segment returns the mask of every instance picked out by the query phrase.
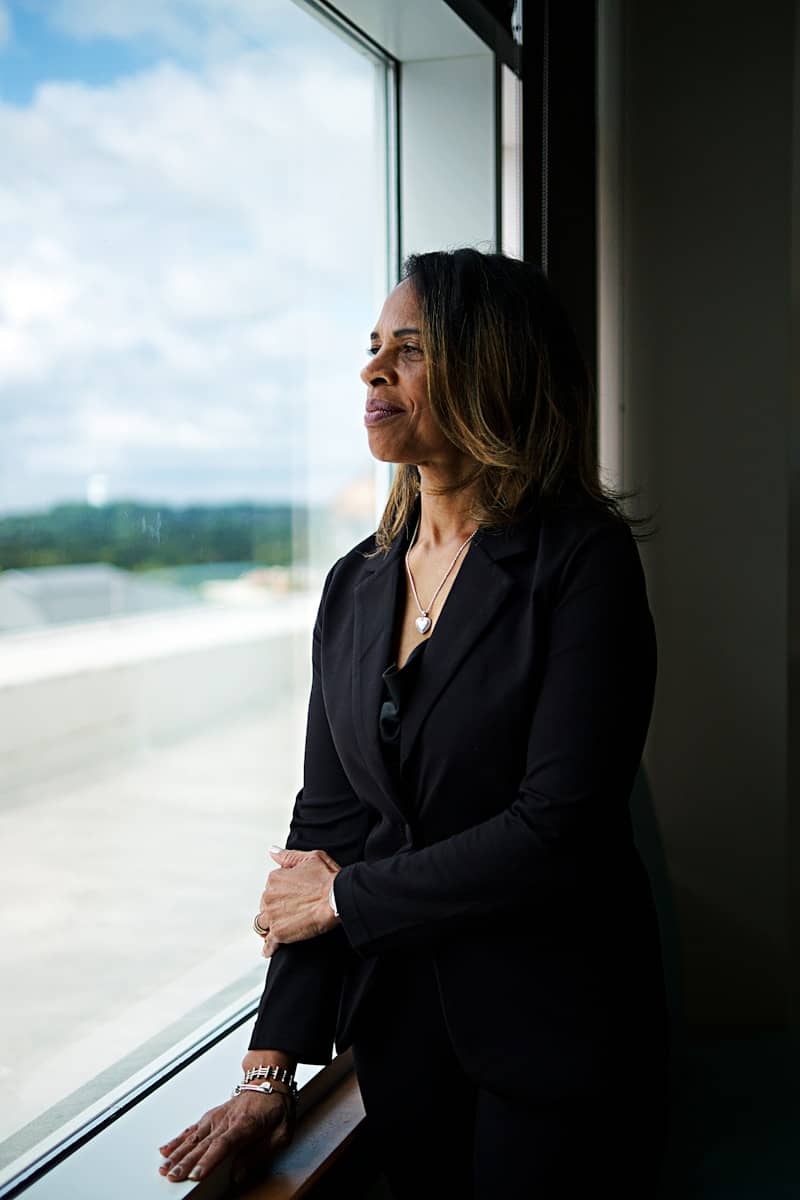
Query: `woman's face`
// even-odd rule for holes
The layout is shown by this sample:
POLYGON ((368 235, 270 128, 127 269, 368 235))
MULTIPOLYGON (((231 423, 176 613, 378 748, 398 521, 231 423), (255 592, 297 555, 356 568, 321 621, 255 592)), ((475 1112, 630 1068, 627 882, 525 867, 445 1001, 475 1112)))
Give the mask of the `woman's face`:
POLYGON ((407 279, 400 283, 387 297, 371 337, 370 358, 360 374, 368 389, 364 422, 372 455, 382 461, 455 468, 463 457, 442 432, 431 411, 428 398, 425 350, 423 346, 420 308, 411 282, 407 279))

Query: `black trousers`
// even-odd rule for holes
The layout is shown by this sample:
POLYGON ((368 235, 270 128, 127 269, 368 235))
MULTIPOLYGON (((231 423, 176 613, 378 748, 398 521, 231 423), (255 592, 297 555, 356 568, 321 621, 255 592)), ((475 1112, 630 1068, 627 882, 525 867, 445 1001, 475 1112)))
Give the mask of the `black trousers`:
POLYGON ((444 1020, 431 955, 424 953, 382 959, 372 988, 365 999, 353 1045, 354 1062, 367 1117, 367 1129, 395 1200, 426 1200, 433 1197, 463 1200, 494 1200, 498 1197, 555 1200, 611 1195, 617 1200, 649 1200, 656 1196, 666 1133, 666 1091, 655 1086, 649 1095, 599 1096, 559 1105, 525 1104, 483 1089, 466 1075, 453 1050, 444 1020))

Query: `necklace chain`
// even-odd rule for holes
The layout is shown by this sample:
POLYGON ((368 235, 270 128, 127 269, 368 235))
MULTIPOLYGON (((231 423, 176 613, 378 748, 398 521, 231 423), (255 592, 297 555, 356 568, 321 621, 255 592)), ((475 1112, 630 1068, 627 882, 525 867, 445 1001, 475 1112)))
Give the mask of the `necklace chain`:
POLYGON ((419 611, 420 615, 416 622, 418 630, 423 633, 430 629, 431 621, 429 615, 438 595, 451 573, 459 557, 477 532, 477 528, 466 538, 457 551, 445 574, 433 594, 426 609, 421 604, 409 562, 410 553, 415 543, 419 529, 419 517, 405 556, 406 569, 415 602, 419 611))

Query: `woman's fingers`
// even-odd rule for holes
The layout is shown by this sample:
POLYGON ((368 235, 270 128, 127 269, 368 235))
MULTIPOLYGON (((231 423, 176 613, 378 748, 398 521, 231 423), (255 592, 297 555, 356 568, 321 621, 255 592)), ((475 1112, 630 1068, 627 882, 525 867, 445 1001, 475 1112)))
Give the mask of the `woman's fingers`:
MULTIPOLYGON (((253 1144, 255 1140, 253 1134, 246 1134, 242 1128, 233 1128, 230 1133, 222 1134, 209 1140, 207 1144, 199 1147, 197 1153, 189 1156, 190 1166, 187 1177, 196 1180, 202 1178, 221 1163, 224 1159, 234 1156, 253 1144)), ((260 1130, 263 1136, 265 1130, 260 1130)))
POLYGON ((277 1092, 275 1096, 240 1095, 212 1110, 200 1121, 160 1148, 165 1161, 159 1166, 160 1173, 173 1181, 200 1179, 223 1160, 259 1143, 264 1150, 277 1149, 288 1142, 290 1135, 290 1114, 285 1100, 277 1092))
POLYGON ((275 846, 271 846, 269 852, 272 858, 283 868, 297 866, 311 859, 316 859, 323 862, 334 871, 338 871, 339 865, 325 850, 315 849, 310 851, 288 850, 275 846))
POLYGON ((167 1156, 171 1154, 174 1150, 197 1130, 198 1126, 195 1124, 188 1127, 174 1138, 160 1147, 159 1150, 162 1155, 167 1156))
POLYGON ((335 924, 337 919, 331 912, 327 901, 331 881, 341 868, 325 851, 317 849, 310 851, 288 850, 272 847, 270 852, 280 868, 270 872, 259 902, 259 910, 254 927, 262 938, 262 957, 271 958, 280 944, 308 939, 325 932, 335 924))
POLYGON ((262 950, 262 956, 270 959, 277 949, 280 943, 271 933, 263 939, 262 950))
POLYGON ((206 1139, 200 1131, 201 1123, 210 1131, 211 1126, 207 1120, 208 1114, 199 1122, 191 1126, 159 1149, 165 1160, 159 1167, 160 1173, 174 1179, 185 1178, 199 1155, 206 1139))
POLYGON ((288 850, 274 846, 269 849, 270 856, 282 867, 287 868, 295 867, 316 852, 312 851, 288 850))
POLYGON ((205 1176, 226 1158, 237 1156, 258 1143, 263 1151, 273 1151, 288 1143, 289 1135, 285 1104, 281 1099, 271 1102, 271 1097, 255 1098, 263 1108, 257 1116, 244 1112, 226 1129, 204 1140, 195 1150, 190 1152, 185 1161, 188 1169, 186 1177, 197 1180, 205 1176))
POLYGON ((186 1137, 168 1154, 167 1159, 161 1166, 162 1173, 167 1173, 173 1178, 185 1178, 196 1163, 201 1159, 209 1144, 209 1136, 202 1133, 197 1129, 186 1137))
POLYGON ((316 850, 316 854, 323 863, 336 873, 340 868, 339 864, 328 854, 323 850, 316 850))

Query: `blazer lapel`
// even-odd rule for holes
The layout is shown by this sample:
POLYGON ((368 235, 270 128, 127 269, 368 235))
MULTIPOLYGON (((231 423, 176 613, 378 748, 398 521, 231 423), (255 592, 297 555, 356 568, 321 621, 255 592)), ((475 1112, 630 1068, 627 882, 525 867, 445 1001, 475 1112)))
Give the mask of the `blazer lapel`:
POLYGON ((501 565, 503 559, 529 551, 538 522, 534 514, 529 513, 507 527, 485 527, 476 535, 457 574, 424 653, 417 682, 407 711, 403 713, 401 733, 401 768, 410 755, 428 712, 451 681, 461 663, 472 650, 492 623, 503 618, 503 605, 515 586, 513 576, 501 565))
POLYGON ((408 532, 398 537, 385 557, 368 560, 366 577, 356 586, 353 593, 354 611, 352 677, 352 706, 356 736, 365 762, 393 817, 403 814, 401 801, 385 760, 379 734, 379 715, 383 689, 382 673, 393 659, 393 641, 400 576, 404 568, 404 556, 408 532))

